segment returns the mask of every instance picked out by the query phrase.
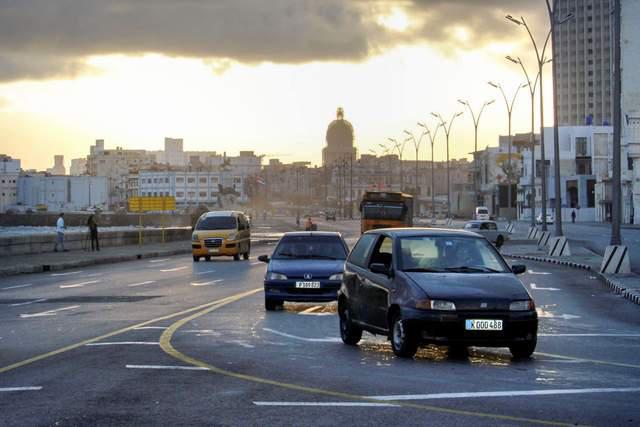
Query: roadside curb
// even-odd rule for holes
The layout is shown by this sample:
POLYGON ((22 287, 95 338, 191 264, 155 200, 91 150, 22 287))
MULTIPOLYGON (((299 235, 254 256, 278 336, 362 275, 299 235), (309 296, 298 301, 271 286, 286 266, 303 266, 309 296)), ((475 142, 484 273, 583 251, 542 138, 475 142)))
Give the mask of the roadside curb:
MULTIPOLYGON (((48 264, 44 263, 38 264, 16 264, 11 266, 0 268, 0 277, 6 277, 15 275, 46 272, 51 271, 58 271, 94 265, 112 264, 143 259, 185 254, 191 253, 190 244, 183 248, 164 250, 159 250, 135 253, 124 255, 113 255, 100 258, 90 259, 72 260, 54 264, 48 264)), ((252 245, 266 245, 275 243, 278 240, 268 239, 252 241, 252 245)))
POLYGON ((624 285, 613 280, 600 272, 594 270, 590 265, 569 261, 537 256, 508 254, 504 253, 503 256, 512 258, 529 260, 556 264, 566 266, 573 268, 587 270, 596 273, 599 279, 609 288, 615 293, 622 296, 633 303, 640 305, 640 290, 636 289, 627 289, 624 285))

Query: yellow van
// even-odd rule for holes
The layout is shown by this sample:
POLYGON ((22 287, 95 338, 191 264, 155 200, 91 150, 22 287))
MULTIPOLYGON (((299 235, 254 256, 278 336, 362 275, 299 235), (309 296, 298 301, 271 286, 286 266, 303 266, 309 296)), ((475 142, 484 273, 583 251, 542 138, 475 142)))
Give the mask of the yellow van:
POLYGON ((233 256, 234 260, 239 260, 241 255, 247 260, 250 254, 250 224, 244 213, 237 211, 213 211, 202 214, 199 218, 194 228, 192 236, 192 253, 194 262, 198 262, 202 256, 206 261, 210 261, 212 256, 233 256))

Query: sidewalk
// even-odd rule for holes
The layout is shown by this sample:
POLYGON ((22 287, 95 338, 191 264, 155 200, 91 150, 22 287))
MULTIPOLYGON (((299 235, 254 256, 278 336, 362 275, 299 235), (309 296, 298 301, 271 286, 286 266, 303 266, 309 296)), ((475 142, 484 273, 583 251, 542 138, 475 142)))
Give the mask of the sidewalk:
POLYGON ((599 273, 602 261, 602 257, 587 249, 577 245, 571 246, 571 256, 559 257, 547 256, 547 249, 539 249, 535 241, 507 241, 501 251, 503 256, 512 258, 529 260, 552 263, 567 266, 573 268, 583 269, 591 271, 600 278, 602 282, 616 293, 621 295, 636 304, 640 304, 640 275, 633 273, 626 275, 612 275, 599 273))

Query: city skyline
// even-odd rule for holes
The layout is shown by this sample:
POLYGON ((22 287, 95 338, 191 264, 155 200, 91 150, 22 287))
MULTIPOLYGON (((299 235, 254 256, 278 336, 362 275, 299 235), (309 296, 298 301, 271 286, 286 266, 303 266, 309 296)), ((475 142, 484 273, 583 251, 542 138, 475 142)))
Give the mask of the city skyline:
MULTIPOLYGON (((504 60, 505 55, 520 55, 533 73, 534 64, 525 34, 503 19, 505 14, 525 15, 537 31, 546 31, 544 3, 491 1, 489 7, 469 1, 361 2, 275 2, 268 7, 252 2, 226 2, 214 14, 206 5, 186 6, 178 11, 163 2, 139 24, 148 34, 137 34, 117 21, 119 7, 137 18, 145 9, 122 1, 79 4, 63 2, 85 25, 25 2, 26 6, 12 5, 2 19, 8 37, 1 44, 7 53, 0 62, 0 151, 23 160, 24 168, 44 169, 50 167, 53 154, 64 154, 68 166, 70 159, 87 156, 89 146, 97 139, 104 139, 110 147, 159 150, 165 137, 184 138, 185 149, 236 153, 246 149, 288 162, 304 160, 320 165, 326 129, 340 105, 355 129, 355 144, 363 154, 390 138, 402 138, 405 129, 418 133, 418 120, 436 126, 430 114, 433 110, 446 116, 462 110, 456 100, 463 96, 475 108, 500 95, 485 82, 495 79, 510 91, 523 81, 520 70, 504 60), (242 16, 241 21, 270 19, 279 31, 260 24, 243 38, 233 26, 223 25, 215 35, 196 18, 199 13, 217 22, 242 16), (157 28, 154 24, 173 17, 177 26, 192 22, 206 40, 157 28), (87 37, 82 41, 70 40, 55 24, 65 25, 72 31, 87 37), (227 35, 235 39, 228 46, 220 41, 227 35), (434 29, 434 24, 445 15, 447 21, 434 29), (108 33, 119 28, 126 34, 108 33), (88 29, 89 23, 97 25, 93 31, 88 29)), ((497 103, 486 110, 479 132, 479 148, 497 145, 498 136, 508 133, 503 108, 497 103)), ((473 126, 467 113, 455 125, 452 133, 451 158, 468 158, 473 149, 473 126)), ((523 92, 515 107, 513 132, 529 131, 530 106, 523 92)), ((445 159, 444 142, 439 135, 435 151, 436 161, 445 159)), ((546 108, 545 124, 552 123, 551 108, 546 108)), ((419 153, 422 160, 431 158, 426 148, 419 153)))

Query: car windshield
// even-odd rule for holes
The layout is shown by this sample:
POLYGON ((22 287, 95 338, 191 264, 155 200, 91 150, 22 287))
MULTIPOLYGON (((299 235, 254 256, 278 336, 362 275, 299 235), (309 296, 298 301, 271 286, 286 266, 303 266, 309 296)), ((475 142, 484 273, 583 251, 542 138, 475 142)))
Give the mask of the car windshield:
POLYGON ((501 273, 509 271, 506 265, 492 245, 484 239, 468 237, 448 236, 417 236, 400 238, 400 269, 404 271, 423 272, 446 272, 469 273, 481 272, 486 273, 501 273))
POLYGON ((197 230, 223 230, 236 229, 236 218, 232 216, 214 216, 212 217, 206 217, 199 220, 195 228, 197 230))
POLYGON ((318 259, 341 260, 346 259, 347 253, 344 245, 338 236, 315 236, 287 236, 283 237, 274 252, 272 259, 294 259, 298 258, 305 259, 318 259))

